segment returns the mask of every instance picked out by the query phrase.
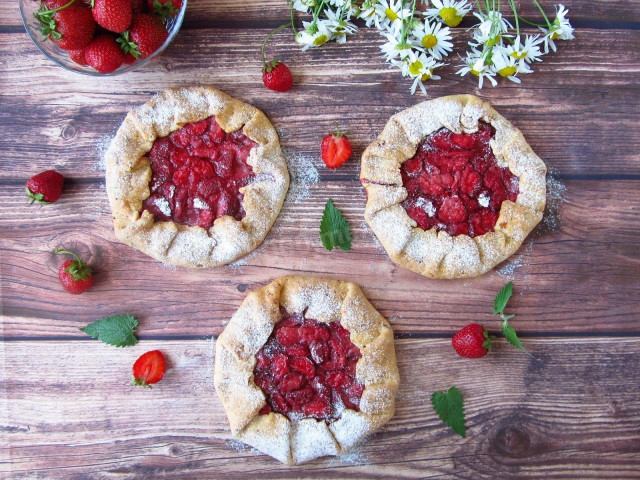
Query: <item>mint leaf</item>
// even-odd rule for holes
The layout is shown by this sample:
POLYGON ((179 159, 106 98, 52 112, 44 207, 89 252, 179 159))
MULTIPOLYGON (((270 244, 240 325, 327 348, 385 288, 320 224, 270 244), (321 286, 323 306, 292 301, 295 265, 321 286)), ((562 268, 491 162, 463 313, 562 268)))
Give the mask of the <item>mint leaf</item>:
POLYGON ((454 430, 454 432, 466 439, 466 430, 462 395, 459 389, 454 386, 448 390, 433 393, 431 400, 434 409, 442 421, 454 430))
POLYGON ((135 330, 138 325, 138 321, 131 315, 125 314, 121 314, 100 319, 79 329, 92 337, 99 340, 109 345, 113 345, 117 347, 122 347, 135 345, 138 341, 135 335, 135 330))
POLYGON ((493 314, 501 314, 503 313, 508 301, 512 295, 513 287, 513 282, 510 282, 504 286, 496 296, 494 301, 494 305, 493 314))
POLYGON ((320 227, 320 237, 324 247, 331 252, 335 247, 339 247, 343 250, 351 250, 351 233, 350 228, 346 220, 338 208, 334 204, 330 198, 326 203, 320 227))
POLYGON ((510 326, 506 320, 502 324, 501 330, 503 335, 510 344, 518 348, 528 354, 531 355, 522 345, 517 335, 515 330, 510 326))

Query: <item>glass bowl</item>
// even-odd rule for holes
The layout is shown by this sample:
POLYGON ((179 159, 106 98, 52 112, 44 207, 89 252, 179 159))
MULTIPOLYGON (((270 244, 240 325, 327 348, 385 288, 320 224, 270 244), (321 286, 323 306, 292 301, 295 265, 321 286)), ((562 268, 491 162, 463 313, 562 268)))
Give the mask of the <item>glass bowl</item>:
POLYGON ((19 0, 19 7, 23 23, 30 38, 43 55, 59 66, 69 71, 75 72, 80 74, 94 76, 113 76, 117 75, 141 68, 155 57, 161 54, 174 39, 181 27, 187 6, 187 0, 183 0, 181 9, 177 15, 164 21, 169 33, 168 38, 160 48, 147 57, 139 60, 131 65, 124 64, 116 70, 110 73, 101 73, 88 66, 79 65, 69 58, 67 51, 59 48, 54 42, 48 39, 43 41, 43 36, 40 30, 40 25, 34 14, 40 6, 40 0, 19 0))

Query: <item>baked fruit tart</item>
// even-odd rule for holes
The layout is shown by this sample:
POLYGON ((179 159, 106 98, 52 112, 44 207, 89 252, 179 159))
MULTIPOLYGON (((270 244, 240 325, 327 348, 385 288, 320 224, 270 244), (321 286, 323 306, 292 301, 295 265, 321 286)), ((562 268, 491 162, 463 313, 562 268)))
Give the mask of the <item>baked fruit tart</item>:
POLYGON ((499 114, 487 103, 472 95, 454 95, 426 101, 392 116, 380 135, 362 154, 360 179, 367 193, 365 218, 394 263, 431 278, 457 278, 478 276, 485 273, 514 253, 542 218, 546 199, 546 166, 530 148, 520 131, 499 114))
POLYGON ((392 330, 388 322, 367 300, 357 285, 348 282, 295 276, 281 277, 247 296, 216 342, 215 387, 224 407, 234 437, 285 463, 296 464, 324 456, 341 454, 360 442, 392 417, 399 378, 396 363, 392 330))
POLYGON ((232 262, 255 249, 264 239, 278 215, 288 190, 289 176, 276 131, 265 115, 260 110, 211 87, 198 86, 165 90, 127 115, 105 155, 107 190, 113 215, 116 236, 125 243, 164 263, 189 267, 214 267, 232 262))

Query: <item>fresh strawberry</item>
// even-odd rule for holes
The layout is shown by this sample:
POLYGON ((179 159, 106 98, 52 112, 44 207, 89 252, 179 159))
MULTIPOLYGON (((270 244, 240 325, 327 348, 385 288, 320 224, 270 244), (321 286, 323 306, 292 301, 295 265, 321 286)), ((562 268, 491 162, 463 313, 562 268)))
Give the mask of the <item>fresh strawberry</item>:
POLYGON ((127 30, 131 24, 132 18, 132 4, 131 0, 91 0, 93 17, 98 24, 107 30, 117 33, 121 33, 127 30))
POLYGON ((133 55, 130 53, 126 53, 123 60, 123 63, 127 65, 131 65, 135 63, 137 60, 137 58, 133 55))
POLYGON ((344 164, 352 153, 350 142, 344 133, 337 129, 335 132, 331 133, 323 138, 321 146, 321 152, 322 158, 327 167, 331 169, 337 168, 344 164))
POLYGON ((147 4, 149 11, 157 14, 165 18, 170 18, 176 16, 179 12, 182 6, 182 0, 147 0, 147 4))
POLYGON ((57 249, 54 253, 59 254, 73 255, 73 260, 67 260, 60 266, 58 276, 61 284, 70 294, 80 294, 84 292, 92 286, 94 281, 92 271, 80 258, 78 255, 71 251, 63 249, 57 249))
POLYGON ((109 73, 114 71, 122 65, 125 55, 114 37, 107 33, 96 36, 85 50, 85 60, 93 68, 102 73, 109 73))
POLYGON ((154 384, 162 380, 165 372, 165 362, 163 354, 158 350, 154 350, 145 353, 137 359, 133 366, 133 384, 136 385, 151 388, 151 384, 154 384))
POLYGON ((466 326, 455 334, 452 339, 452 345, 456 352, 461 356, 467 358, 479 358, 484 356, 491 351, 491 341, 486 330, 480 324, 473 323, 466 326))
POLYGON ((88 65, 85 58, 85 54, 84 49, 80 49, 78 50, 69 50, 68 53, 69 57, 76 63, 83 66, 87 66, 88 65))
POLYGON ((263 69, 263 83, 268 89, 280 92, 285 92, 292 88, 293 82, 293 78, 290 70, 286 64, 277 60, 272 61, 264 64, 263 69))
POLYGON ((48 170, 31 177, 26 184, 26 192, 29 198, 29 203, 32 204, 37 201, 38 203, 43 204, 54 203, 60 198, 62 191, 64 181, 64 177, 59 173, 54 170, 48 170))
POLYGON ((143 12, 145 7, 145 0, 132 0, 131 2, 132 6, 132 10, 133 14, 135 14, 143 12))
POLYGON ((34 14, 41 27, 41 32, 45 38, 49 38, 57 44, 63 50, 78 50, 88 46, 95 32, 95 24, 91 11, 85 4, 78 0, 73 0, 66 2, 62 0, 46 0, 41 5, 38 11, 34 14))
POLYGON ((129 31, 128 36, 124 35, 118 40, 125 53, 130 53, 137 58, 144 58, 150 55, 162 46, 168 37, 168 32, 164 24, 160 18, 156 16, 148 14, 138 14, 133 16, 133 21, 129 31))

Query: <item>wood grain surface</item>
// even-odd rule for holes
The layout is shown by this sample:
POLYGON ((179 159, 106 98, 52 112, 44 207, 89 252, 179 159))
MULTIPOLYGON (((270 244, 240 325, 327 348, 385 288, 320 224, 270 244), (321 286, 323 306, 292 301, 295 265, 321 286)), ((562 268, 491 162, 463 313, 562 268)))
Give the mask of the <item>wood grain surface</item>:
MULTIPOLYGON (((566 1, 577 39, 563 43, 519 85, 503 83, 497 88, 478 90, 472 79, 455 76, 456 60, 442 70, 443 80, 429 84, 429 97, 470 92, 485 98, 518 127, 550 168, 548 208, 545 218, 516 255, 483 277, 454 281, 429 280, 393 265, 363 220, 365 194, 358 181, 359 156, 393 114, 424 99, 408 94, 410 85, 380 60, 378 32, 364 28, 346 43, 301 53, 288 32, 276 36, 268 51, 291 65, 297 85, 284 95, 265 90, 260 79, 259 46, 270 29, 288 20, 286 0, 191 0, 181 32, 162 57, 141 70, 117 77, 94 79, 66 72, 42 57, 22 29, 16 1, 0 8, 0 251, 0 478, 22 479, 149 478, 501 478, 640 478, 640 385, 635 374, 640 366, 640 120, 640 11, 635 0, 566 1), (402 380, 397 413, 390 423, 351 454, 291 468, 230 440, 226 418, 212 386, 213 342, 248 291, 289 272, 339 278, 359 283, 370 300, 392 322, 402 380), (263 245, 241 262, 211 271, 168 268, 115 240, 104 184, 103 150, 129 109, 168 86, 210 83, 262 109, 277 127, 295 182, 281 215, 263 245), (452 333, 470 321, 481 322, 497 335, 500 322, 490 313, 495 292, 509 280, 515 281, 515 295, 508 308, 532 358, 497 340, 495 353, 473 362, 456 357, 449 344, 452 333), (118 350, 85 337, 77 328, 101 316, 126 311, 140 319, 138 346, 118 350), (63 293, 56 276, 61 259, 51 253, 58 245, 78 249, 96 271, 96 287, 79 297, 63 293), (429 404, 430 393, 456 384, 464 392, 469 434, 465 440, 454 435, 436 417, 429 404), (325 252, 317 235, 322 209, 329 197, 343 210, 354 232, 352 252, 325 252), (23 183, 34 173, 54 167, 67 177, 64 196, 56 204, 40 208, 26 206, 23 183), (142 352, 157 348, 166 353, 171 368, 163 382, 149 392, 128 386, 131 364, 142 352), (352 131, 353 158, 337 172, 325 169, 319 157, 319 141, 337 120, 352 131)), ((462 27, 454 32, 456 48, 463 49, 468 34, 462 27)), ((523 12, 536 16, 529 1, 521 1, 523 12)))

